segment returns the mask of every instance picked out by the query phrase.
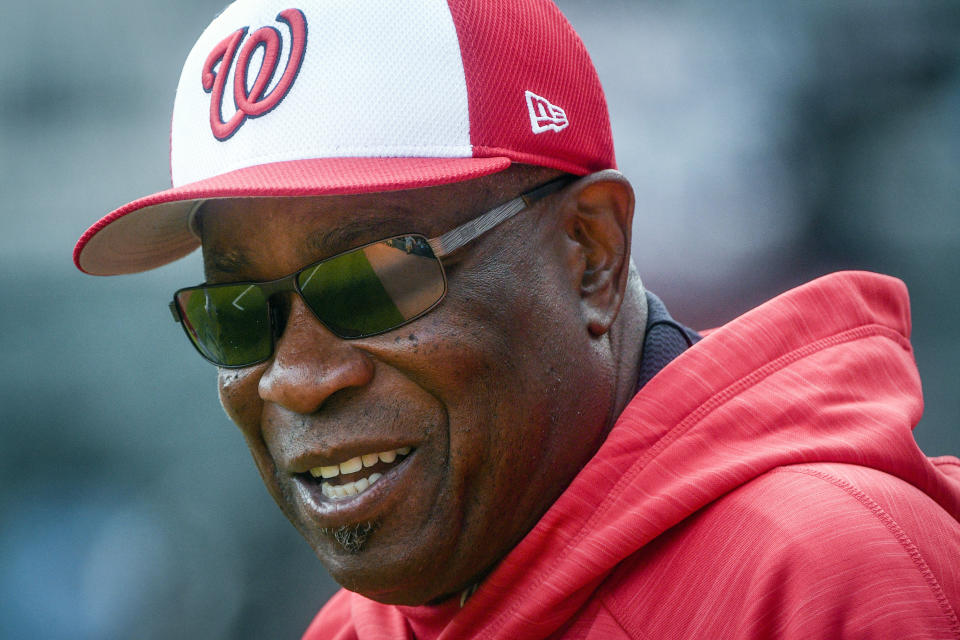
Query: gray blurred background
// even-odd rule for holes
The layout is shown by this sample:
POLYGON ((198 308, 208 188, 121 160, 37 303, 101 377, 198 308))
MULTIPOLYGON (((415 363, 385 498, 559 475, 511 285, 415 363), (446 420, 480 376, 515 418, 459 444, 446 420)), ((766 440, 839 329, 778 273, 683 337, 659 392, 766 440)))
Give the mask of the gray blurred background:
MULTIPOLYGON (((72 245, 89 224, 118 205, 168 186, 168 128, 174 90, 185 55, 224 0, 86 1, 37 0, 0 6, 0 292, 3 368, 0 374, 0 638, 296 638, 335 586, 268 497, 240 438, 217 404, 214 369, 195 355, 164 307, 173 289, 202 280, 197 256, 152 273, 108 279, 83 276, 71 266, 72 245)), ((559 3, 587 44, 608 94, 619 163, 638 191, 634 255, 647 284, 667 302, 676 317, 698 328, 718 325, 777 293, 823 273, 848 267, 875 270, 902 277, 911 288, 916 355, 923 378, 928 408, 915 436, 928 455, 960 452, 960 337, 958 331, 960 260, 960 3, 955 0, 832 0, 623 2, 563 0, 559 3)))

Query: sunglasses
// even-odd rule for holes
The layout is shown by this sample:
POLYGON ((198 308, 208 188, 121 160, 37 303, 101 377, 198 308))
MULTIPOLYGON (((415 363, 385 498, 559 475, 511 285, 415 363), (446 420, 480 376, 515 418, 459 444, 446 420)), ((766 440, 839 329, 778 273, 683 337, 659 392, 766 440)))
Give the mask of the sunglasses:
POLYGON ((236 368, 254 365, 271 358, 283 322, 281 308, 271 302, 275 295, 295 291, 320 322, 335 335, 343 339, 358 339, 385 333, 418 319, 438 305, 446 293, 447 282, 441 259, 547 196, 560 190, 577 178, 565 176, 539 186, 435 238, 414 234, 399 235, 370 243, 318 261, 282 278, 265 282, 244 282, 186 287, 176 292, 170 305, 171 312, 201 356, 219 367, 236 368))

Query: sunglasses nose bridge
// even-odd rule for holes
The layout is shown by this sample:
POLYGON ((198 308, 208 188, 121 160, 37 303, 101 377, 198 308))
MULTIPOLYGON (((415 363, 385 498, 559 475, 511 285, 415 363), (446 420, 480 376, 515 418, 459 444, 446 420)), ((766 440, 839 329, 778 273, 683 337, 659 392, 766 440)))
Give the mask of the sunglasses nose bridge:
POLYGON ((262 283, 260 287, 267 302, 270 328, 273 335, 274 344, 283 335, 289 316, 293 298, 298 297, 309 308, 310 306, 304 298, 297 285, 297 279, 299 271, 274 281, 262 283))
POLYGON ((271 297, 268 301, 269 326, 271 331, 274 344, 281 336, 285 328, 287 314, 282 309, 278 304, 275 297, 271 297))

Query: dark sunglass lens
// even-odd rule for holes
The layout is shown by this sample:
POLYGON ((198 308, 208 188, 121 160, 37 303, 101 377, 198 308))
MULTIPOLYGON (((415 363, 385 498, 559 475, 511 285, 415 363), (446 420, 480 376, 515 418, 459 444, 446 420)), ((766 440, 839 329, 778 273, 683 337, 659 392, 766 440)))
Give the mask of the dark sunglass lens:
POLYGON ((224 366, 240 366, 257 362, 269 357, 272 347, 267 301, 259 287, 249 284, 202 287, 182 291, 177 294, 177 303, 180 309, 184 326, 190 338, 201 353, 211 361, 224 366))
POLYGON ((298 278, 298 285, 306 301, 325 324, 341 337, 354 338, 381 333, 407 322, 428 310, 443 297, 445 286, 442 268, 424 236, 408 235, 380 242, 334 257, 302 272, 298 278))

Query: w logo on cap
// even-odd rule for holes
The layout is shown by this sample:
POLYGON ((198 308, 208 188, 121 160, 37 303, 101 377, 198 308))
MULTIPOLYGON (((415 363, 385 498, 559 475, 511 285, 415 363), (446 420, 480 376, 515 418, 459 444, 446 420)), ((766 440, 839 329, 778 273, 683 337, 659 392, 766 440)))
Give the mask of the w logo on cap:
POLYGON ((538 134, 550 130, 558 132, 568 126, 569 122, 563 109, 551 103, 546 99, 528 90, 525 93, 533 133, 538 134))
POLYGON ((276 107, 289 91, 299 71, 306 45, 307 27, 304 14, 299 9, 287 9, 277 16, 277 21, 285 23, 289 29, 291 37, 290 53, 287 63, 279 79, 269 93, 264 93, 274 80, 279 65, 282 46, 282 38, 279 30, 271 26, 258 29, 249 36, 237 56, 237 50, 247 34, 247 27, 237 30, 218 43, 207 57, 202 70, 202 86, 206 92, 211 93, 210 116, 211 129, 215 137, 221 141, 230 138, 248 117, 252 118, 262 116, 276 107), (230 69, 234 67, 235 58, 233 95, 236 111, 227 121, 222 120, 223 98, 230 69), (252 86, 248 88, 251 59, 258 48, 262 48, 263 57, 252 86))

